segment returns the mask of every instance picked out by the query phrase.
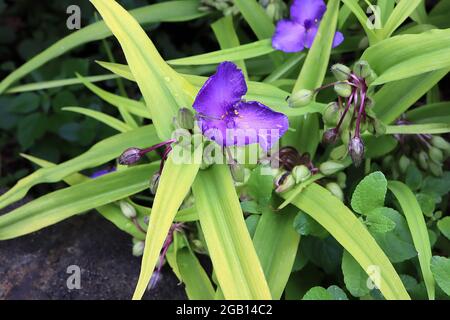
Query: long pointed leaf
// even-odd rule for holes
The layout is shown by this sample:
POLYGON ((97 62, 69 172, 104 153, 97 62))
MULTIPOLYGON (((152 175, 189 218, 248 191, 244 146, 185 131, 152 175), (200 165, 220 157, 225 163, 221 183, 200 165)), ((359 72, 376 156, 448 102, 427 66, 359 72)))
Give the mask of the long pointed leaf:
MULTIPOLYGON (((347 250, 367 273, 370 266, 375 266, 380 268, 380 290, 386 299, 394 299, 409 300, 410 298, 396 271, 387 257, 362 223, 338 198, 334 196, 326 189, 314 183, 309 186, 305 189, 291 202, 300 209, 309 215, 319 223, 347 250)), ((289 193, 286 193, 283 198, 289 197, 289 193)))
POLYGON ((0 240, 9 239, 30 233, 68 218, 74 215, 127 197, 148 188, 148 178, 143 179, 143 177, 149 177, 158 167, 158 163, 147 165, 143 165, 112 173, 60 190, 45 195, 16 209, 11 212, 4 215, 0 216, 0 240))
POLYGON ((261 266, 254 248, 244 220, 243 215, 228 167, 224 165, 216 165, 209 169, 200 172, 193 186, 193 191, 201 225, 212 261, 217 279, 226 299, 270 299, 271 295, 261 266))
POLYGON ((61 109, 64 111, 69 111, 85 115, 98 121, 103 123, 116 130, 120 132, 126 132, 132 130, 132 127, 125 123, 111 116, 101 112, 94 110, 86 108, 68 106, 61 109))
POLYGON ((274 51, 272 47, 270 39, 266 39, 258 41, 252 43, 241 45, 237 47, 230 48, 184 58, 177 59, 173 60, 168 60, 167 62, 172 65, 193 65, 214 64, 222 62, 227 60, 229 61, 242 60, 256 57, 260 56, 265 55, 274 51))
POLYGON ((131 71, 143 95, 147 106, 150 110, 151 116, 159 137, 163 140, 169 139, 171 135, 172 121, 179 107, 190 106, 195 94, 195 90, 188 82, 169 67, 159 54, 151 40, 147 36, 145 32, 134 18, 124 9, 114 1, 98 0, 91 0, 95 7, 99 11, 105 22, 118 40, 123 50, 131 71))
POLYGON ((156 195, 154 200, 146 237, 139 278, 133 297, 133 299, 141 299, 148 285, 157 262, 162 247, 171 225, 179 208, 190 189, 199 169, 199 164, 175 164, 170 155, 165 164, 160 178, 156 195))
POLYGON ((430 264, 432 256, 431 247, 426 224, 421 208, 415 196, 407 186, 401 182, 397 181, 388 181, 388 189, 392 192, 399 202, 408 224, 410 230, 414 245, 418 253, 418 257, 423 277, 427 290, 429 299, 434 300, 435 296, 435 284, 430 264))
POLYGON ((264 212, 258 223, 253 240, 254 245, 262 266, 273 299, 280 299, 290 276, 297 252, 300 239, 300 235, 294 230, 293 223, 295 216, 295 212, 278 213, 264 212))
POLYGON ((144 148, 159 142, 154 127, 150 125, 110 137, 94 145, 86 152, 74 158, 60 164, 54 167, 46 168, 41 168, 28 176, 18 181, 14 187, 0 197, 0 209, 20 199, 25 196, 29 189, 38 184, 56 182, 73 173, 100 165, 117 157, 128 147, 133 147, 144 148))

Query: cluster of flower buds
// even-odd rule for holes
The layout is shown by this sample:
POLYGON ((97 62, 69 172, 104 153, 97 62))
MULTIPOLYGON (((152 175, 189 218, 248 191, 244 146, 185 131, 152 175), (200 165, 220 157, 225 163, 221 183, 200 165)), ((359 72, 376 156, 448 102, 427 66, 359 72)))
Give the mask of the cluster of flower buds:
POLYGON ((306 181, 314 174, 318 172, 318 168, 314 166, 308 153, 301 154, 293 147, 288 146, 286 147, 282 147, 278 152, 273 155, 281 167, 275 172, 274 183, 276 192, 279 193, 285 192, 291 190, 295 185, 306 181))
POLYGON ((364 157, 364 144, 360 134, 367 130, 373 134, 380 135, 385 133, 385 126, 375 116, 371 108, 373 105, 373 101, 370 97, 370 92, 369 85, 377 76, 366 61, 359 61, 354 64, 353 70, 342 64, 336 64, 332 66, 331 70, 337 81, 313 90, 302 89, 292 95, 289 99, 289 103, 290 107, 301 107, 310 103, 318 92, 326 88, 333 87, 338 97, 338 101, 330 103, 325 109, 323 113, 323 118, 325 125, 325 130, 323 136, 323 141, 327 143, 334 143, 340 136, 347 147, 350 155, 355 165, 359 165, 364 157))
MULTIPOLYGON (((155 195, 164 164, 169 154, 172 150, 171 144, 176 143, 182 144, 183 142, 176 139, 170 139, 159 143, 148 148, 142 149, 135 147, 127 148, 119 157, 117 162, 121 165, 132 165, 141 160, 144 155, 152 151, 154 151, 162 147, 166 147, 162 153, 159 171, 152 176, 150 183, 150 191, 155 195)), ((177 130, 182 130, 186 131, 186 134, 190 135, 195 126, 195 118, 193 112, 186 108, 180 108, 177 115, 173 120, 174 126, 177 130)))
POLYGON ((282 19, 283 18, 287 15, 288 9, 288 8, 286 4, 283 0, 259 0, 260 5, 265 9, 267 15, 275 22, 282 19))
POLYGON ((222 12, 224 16, 231 15, 236 15, 239 13, 239 9, 235 6, 234 1, 235 0, 200 0, 200 2, 199 11, 206 12, 218 11, 222 12))
POLYGON ((339 135, 347 145, 349 153, 355 165, 359 165, 364 157, 364 144, 360 134, 366 130, 376 135, 380 135, 385 133, 385 127, 375 116, 372 111, 373 101, 369 96, 369 85, 377 76, 366 61, 359 61, 354 64, 353 70, 342 64, 336 64, 332 66, 331 70, 337 81, 333 84, 335 92, 338 96, 338 102, 329 104, 324 112, 323 117, 324 122, 327 128, 324 133, 323 140, 327 143, 334 143, 339 135))
MULTIPOLYGON (((443 173, 443 164, 450 156, 450 143, 440 136, 428 134, 418 134, 404 135, 398 134, 394 137, 399 141, 400 147, 397 152, 384 158, 382 164, 384 170, 391 171, 394 178, 398 178, 400 175, 405 174, 410 165, 414 165, 419 168, 436 176, 441 176, 443 173)), ((396 124, 401 125, 408 125, 412 123, 402 118, 397 121, 396 124)))

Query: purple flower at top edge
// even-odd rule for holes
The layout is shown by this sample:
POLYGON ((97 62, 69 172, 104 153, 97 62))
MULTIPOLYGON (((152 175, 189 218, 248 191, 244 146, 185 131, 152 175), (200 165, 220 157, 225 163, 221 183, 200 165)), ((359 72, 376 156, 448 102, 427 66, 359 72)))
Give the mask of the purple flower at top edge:
POLYGON ((94 172, 90 177, 90 178, 94 179, 109 173, 116 171, 116 169, 115 167, 111 167, 111 168, 99 170, 94 172))
POLYGON ((288 129, 288 118, 283 114, 272 110, 268 107, 256 101, 246 101, 241 98, 247 93, 247 87, 243 73, 233 62, 222 62, 218 67, 216 73, 210 77, 208 79, 200 90, 194 102, 193 107, 197 112, 197 116, 203 135, 222 146, 229 146, 233 145, 240 146, 255 143, 259 143, 264 150, 270 150, 272 146, 288 129))
MULTIPOLYGON (((272 44, 273 48, 289 53, 302 51, 305 48, 310 48, 312 45, 317 33, 320 21, 322 18, 326 10, 326 5, 323 0, 294 0, 294 1, 290 8, 290 19, 281 20, 277 23, 275 32, 272 38, 272 44)), ((333 41, 332 48, 336 47, 342 43, 344 39, 342 32, 336 32, 333 41)))

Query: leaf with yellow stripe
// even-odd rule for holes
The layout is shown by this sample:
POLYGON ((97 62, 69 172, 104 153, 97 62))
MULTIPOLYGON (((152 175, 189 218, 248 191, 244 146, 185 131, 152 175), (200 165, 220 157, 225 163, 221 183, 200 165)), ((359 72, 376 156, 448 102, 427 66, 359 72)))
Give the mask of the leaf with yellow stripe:
MULTIPOLYGON (((377 266, 380 271, 380 290, 386 299, 401 300, 409 300, 410 298, 399 276, 390 261, 363 224, 354 214, 351 210, 347 207, 336 197, 332 195, 329 191, 315 183, 313 183, 302 191, 291 203, 309 215, 326 229, 353 257, 367 273, 370 266, 377 266)), ((289 193, 283 194, 283 198, 289 197, 289 193)))
POLYGON ((243 215, 230 172, 226 165, 217 165, 207 170, 200 172, 193 186, 193 190, 201 226, 219 285, 226 299, 252 300, 257 299, 271 299, 271 294, 260 263, 245 223, 243 215))
POLYGON ((152 208, 145 243, 144 253, 143 254, 139 279, 132 299, 141 299, 148 285, 157 262, 162 247, 177 212, 193 183, 199 169, 199 164, 176 164, 170 155, 164 166, 160 179, 157 191, 152 208))

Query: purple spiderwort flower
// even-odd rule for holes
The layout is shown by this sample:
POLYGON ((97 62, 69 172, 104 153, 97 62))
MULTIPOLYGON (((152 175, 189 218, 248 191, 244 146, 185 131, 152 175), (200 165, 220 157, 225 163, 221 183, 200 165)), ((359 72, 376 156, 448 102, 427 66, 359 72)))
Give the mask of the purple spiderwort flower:
POLYGON ((90 177, 90 178, 94 179, 109 173, 114 172, 116 171, 116 167, 112 167, 110 168, 102 169, 94 172, 90 177))
MULTIPOLYGON (((326 3, 322 0, 295 0, 290 8, 290 19, 281 20, 277 23, 275 32, 272 39, 272 46, 276 49, 286 52, 297 52, 302 51, 305 47, 309 49, 312 45, 318 30, 319 24, 326 10, 326 3)), ((332 48, 336 47, 342 43, 344 39, 342 32, 336 32, 333 41, 332 48)))
POLYGON ((289 124, 286 115, 272 110, 268 107, 256 101, 246 101, 241 98, 247 93, 247 87, 243 73, 233 62, 222 62, 218 67, 216 73, 210 77, 208 79, 200 90, 194 102, 193 107, 197 112, 197 119, 203 135, 224 147, 233 145, 240 146, 255 143, 259 143, 265 151, 270 150, 273 144, 280 139, 283 134, 287 131, 289 124))

